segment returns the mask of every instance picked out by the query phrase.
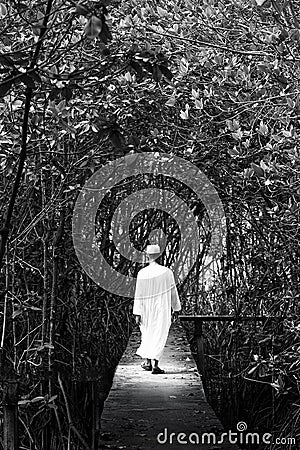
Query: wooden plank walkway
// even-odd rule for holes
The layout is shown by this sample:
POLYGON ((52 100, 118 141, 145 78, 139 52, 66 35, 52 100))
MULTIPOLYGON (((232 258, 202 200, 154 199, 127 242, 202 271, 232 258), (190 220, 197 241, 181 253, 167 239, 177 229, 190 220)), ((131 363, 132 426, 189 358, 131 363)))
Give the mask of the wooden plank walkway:
POLYGON ((236 445, 218 442, 223 431, 223 427, 206 400, 199 375, 185 338, 185 333, 180 324, 176 323, 172 325, 163 357, 159 365, 167 372, 162 375, 154 375, 141 369, 140 365, 142 361, 135 353, 140 341, 140 333, 137 329, 133 332, 130 341, 117 369, 111 391, 105 403, 101 421, 102 449, 152 449, 163 448, 175 450, 184 448, 189 449, 201 448, 203 450, 239 450, 236 445), (214 433, 209 438, 205 433, 214 433))

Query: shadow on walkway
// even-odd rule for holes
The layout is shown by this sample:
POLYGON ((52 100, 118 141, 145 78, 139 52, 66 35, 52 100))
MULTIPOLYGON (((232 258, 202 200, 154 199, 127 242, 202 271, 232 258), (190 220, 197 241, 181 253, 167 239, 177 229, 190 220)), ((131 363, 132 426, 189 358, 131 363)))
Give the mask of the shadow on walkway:
POLYGON ((141 369, 140 365, 142 361, 135 353, 140 341, 140 334, 138 330, 133 331, 130 341, 117 369, 111 391, 104 405, 104 409, 101 420, 102 449, 186 449, 218 450, 238 450, 238 446, 227 443, 219 443, 223 428, 212 409, 207 403, 198 372, 185 338, 185 333, 180 324, 172 324, 164 354, 159 364, 167 373, 160 375, 154 375, 141 369))

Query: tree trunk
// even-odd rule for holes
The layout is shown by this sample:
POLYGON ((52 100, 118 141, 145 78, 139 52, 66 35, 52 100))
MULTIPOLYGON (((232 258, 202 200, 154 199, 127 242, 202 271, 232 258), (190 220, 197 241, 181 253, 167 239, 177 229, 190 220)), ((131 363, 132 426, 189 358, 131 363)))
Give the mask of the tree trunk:
POLYGON ((6 353, 4 349, 0 349, 0 365, 1 383, 3 387, 3 450, 19 450, 18 435, 18 378, 15 372, 12 362, 6 357, 6 353))

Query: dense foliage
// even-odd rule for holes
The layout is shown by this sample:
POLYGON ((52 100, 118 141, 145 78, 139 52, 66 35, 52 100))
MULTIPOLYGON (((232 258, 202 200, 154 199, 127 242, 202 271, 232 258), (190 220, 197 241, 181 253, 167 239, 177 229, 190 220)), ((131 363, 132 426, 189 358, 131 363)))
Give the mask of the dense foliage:
MULTIPOLYGON (((113 297, 94 285, 80 268, 73 249, 71 233, 72 213, 77 194, 87 178, 108 161, 132 152, 158 151, 185 157, 199 167, 216 187, 226 209, 228 233, 226 254, 203 279, 199 275, 205 254, 181 291, 186 312, 228 313, 278 316, 283 318, 283 329, 260 327, 259 334, 250 329, 239 337, 247 342, 241 367, 236 366, 240 388, 246 395, 249 385, 268 387, 272 402, 269 419, 279 407, 290 412, 285 422, 282 417, 274 424, 287 434, 300 433, 293 427, 299 417, 299 230, 300 208, 299 127, 300 95, 299 76, 299 2, 274 0, 239 1, 235 0, 166 1, 159 4, 151 0, 99 1, 74 2, 57 0, 17 2, 1 0, 0 123, 1 213, 3 217, 0 252, 1 264, 1 349, 6 350, 6 362, 20 376, 20 415, 22 440, 47 448, 66 448, 66 442, 72 442, 72 448, 95 448, 103 399, 108 391, 115 367, 125 347, 131 328, 130 301, 113 297), (266 352, 264 345, 270 341, 272 345, 266 352)), ((209 351, 216 354, 221 346, 237 362, 241 351, 232 345, 234 333, 220 325, 207 333, 209 351)), ((149 212, 143 218, 144 227, 136 226, 135 242, 142 248, 151 230, 161 218, 149 212)), ((106 234, 110 226, 100 216, 100 232, 106 234)), ((202 205, 194 205, 195 216, 204 218, 202 205)), ((177 238, 171 233, 169 238, 176 253, 177 238)), ((118 195, 109 203, 112 210, 119 202, 118 195)), ((113 264, 114 248, 105 255, 113 264)), ((119 196, 129 191, 121 185, 119 196)))

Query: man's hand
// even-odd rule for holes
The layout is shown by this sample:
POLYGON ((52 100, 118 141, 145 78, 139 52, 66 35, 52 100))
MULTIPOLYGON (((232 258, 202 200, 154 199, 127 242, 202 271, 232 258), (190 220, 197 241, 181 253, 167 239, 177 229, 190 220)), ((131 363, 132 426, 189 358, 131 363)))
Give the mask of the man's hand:
POLYGON ((136 315, 135 318, 137 326, 138 325, 142 324, 141 323, 141 315, 136 315))
POLYGON ((176 322, 178 318, 179 312, 180 311, 174 311, 172 315, 173 317, 173 322, 176 322))

